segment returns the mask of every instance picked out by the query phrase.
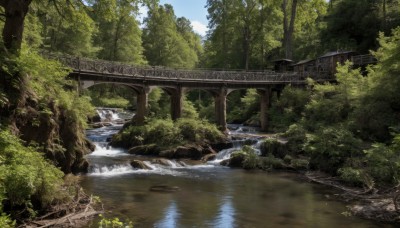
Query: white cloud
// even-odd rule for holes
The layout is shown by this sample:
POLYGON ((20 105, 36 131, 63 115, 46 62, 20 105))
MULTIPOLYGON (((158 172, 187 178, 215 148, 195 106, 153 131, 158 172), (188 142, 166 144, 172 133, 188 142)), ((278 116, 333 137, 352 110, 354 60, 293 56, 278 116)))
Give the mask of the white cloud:
POLYGON ((193 28, 194 31, 204 37, 206 34, 206 33, 208 30, 207 26, 198 21, 192 21, 191 24, 193 28))

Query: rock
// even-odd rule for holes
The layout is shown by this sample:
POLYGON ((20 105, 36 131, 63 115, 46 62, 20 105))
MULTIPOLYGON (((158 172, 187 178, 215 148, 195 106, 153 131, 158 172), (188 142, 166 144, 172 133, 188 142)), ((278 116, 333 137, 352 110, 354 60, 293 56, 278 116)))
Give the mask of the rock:
POLYGON ((153 158, 152 163, 161 165, 166 166, 171 166, 171 164, 169 160, 161 158, 156 158, 158 159, 154 159, 153 158))
POLYGON ((99 114, 97 113, 93 116, 88 118, 89 123, 97 123, 101 122, 101 118, 99 114))
POLYGON ((114 125, 110 122, 112 121, 108 122, 102 122, 102 125, 108 127, 112 126, 114 125))
POLYGON ((176 149, 174 154, 174 158, 189 158, 195 160, 200 160, 202 156, 203 147, 195 145, 191 145, 189 146, 180 146, 176 149))
POLYGON ((228 166, 232 168, 241 168, 243 167, 243 163, 245 159, 246 155, 243 153, 234 153, 229 160, 228 166))
POLYGON ((173 158, 175 153, 175 150, 171 149, 167 150, 164 150, 159 153, 159 156, 162 157, 169 158, 173 158))
POLYGON ((153 186, 148 190, 152 191, 159 192, 175 192, 180 190, 180 188, 176 186, 159 185, 155 185, 157 186, 153 186))
POLYGON ((102 123, 98 122, 99 123, 94 123, 90 126, 93 128, 100 128, 104 126, 102 123))
POLYGON ((213 160, 216 158, 216 154, 214 153, 212 154, 208 154, 202 157, 201 160, 201 161, 205 162, 213 160))
POLYGON ((155 144, 148 144, 146 145, 142 145, 134 147, 133 147, 127 151, 131 154, 142 155, 159 155, 160 151, 159 147, 155 144))
POLYGON ((212 154, 216 154, 216 151, 212 148, 209 146, 205 146, 207 147, 203 147, 202 154, 205 155, 212 154))
POLYGON ((214 150, 219 152, 220 151, 226 149, 231 148, 233 147, 233 143, 228 141, 224 141, 226 142, 214 143, 216 144, 211 144, 211 146, 214 150))
POLYGON ((261 156, 265 156, 272 155, 275 157, 283 159, 288 153, 288 150, 285 143, 282 142, 275 138, 268 138, 262 143, 260 148, 261 154, 261 156))
POLYGON ((134 168, 139 169, 152 170, 152 168, 147 165, 142 161, 138 160, 132 160, 130 163, 130 165, 134 168))
POLYGON ((222 161, 221 160, 220 165, 224 166, 228 166, 229 164, 230 159, 227 159, 222 161))

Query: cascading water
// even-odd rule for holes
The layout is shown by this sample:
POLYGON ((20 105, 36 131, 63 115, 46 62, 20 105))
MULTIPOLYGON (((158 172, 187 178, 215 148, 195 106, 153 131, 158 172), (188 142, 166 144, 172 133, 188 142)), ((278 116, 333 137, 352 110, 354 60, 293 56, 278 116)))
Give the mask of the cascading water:
POLYGON ((149 169, 142 170, 133 168, 130 164, 130 159, 137 159, 137 156, 130 155, 125 149, 111 147, 108 142, 109 142, 113 134, 116 134, 123 126, 119 121, 133 116, 132 114, 128 114, 118 109, 104 108, 98 108, 97 111, 102 121, 107 121, 110 125, 95 129, 87 130, 87 136, 96 146, 95 151, 87 156, 90 164, 90 175, 99 175, 108 176, 131 173, 155 173, 177 175, 179 172, 183 174, 185 169, 211 168, 220 167, 220 162, 224 160, 229 159, 232 153, 238 150, 245 144, 249 144, 249 141, 254 146, 256 151, 259 151, 257 147, 261 140, 256 141, 254 136, 251 140, 242 136, 249 133, 256 134, 256 128, 247 127, 240 125, 234 125, 230 126, 233 130, 229 131, 231 136, 242 135, 241 139, 236 139, 232 141, 233 147, 219 152, 214 160, 201 165, 186 165, 181 162, 165 159, 166 162, 162 164, 156 164, 146 158, 140 157, 149 169))
MULTIPOLYGON (((196 165, 186 162, 156 158, 130 155, 126 150, 115 148, 108 145, 109 140, 123 125, 115 120, 126 119, 116 112, 117 116, 111 114, 111 121, 99 128, 87 131, 87 135, 96 145, 96 150, 86 157, 90 164, 90 174, 81 176, 81 184, 86 192, 99 196, 107 209, 108 216, 131 220, 135 223, 135 227, 263 227, 318 227, 329 224, 333 227, 380 227, 352 217, 348 218, 342 215, 346 209, 345 205, 323 198, 330 193, 325 190, 316 191, 316 187, 308 183, 300 183, 286 176, 294 174, 281 174, 258 172, 248 172, 241 169, 231 169, 220 166, 219 162, 230 157, 233 152, 240 149, 244 145, 251 145, 257 152, 262 140, 261 136, 256 134, 256 130, 250 130, 246 127, 238 126, 229 132, 235 147, 218 152, 215 160, 201 165, 196 165), (149 169, 135 169, 131 164, 132 160, 141 162, 149 169), (168 192, 158 192, 164 189, 168 192)), ((110 117, 109 112, 104 111, 101 115, 110 117)))

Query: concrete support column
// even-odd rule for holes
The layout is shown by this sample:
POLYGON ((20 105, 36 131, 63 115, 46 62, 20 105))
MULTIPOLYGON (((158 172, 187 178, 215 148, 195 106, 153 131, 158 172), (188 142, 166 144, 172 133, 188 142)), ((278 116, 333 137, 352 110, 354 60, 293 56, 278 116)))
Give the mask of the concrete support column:
POLYGON ((265 90, 259 90, 258 92, 260 95, 260 103, 261 101, 260 108, 260 117, 261 131, 267 131, 269 126, 268 117, 268 111, 270 104, 271 93, 271 89, 269 88, 265 90))
POLYGON ((135 118, 137 126, 138 125, 144 125, 145 118, 148 113, 148 100, 149 88, 147 87, 142 87, 144 88, 140 88, 137 95, 137 108, 135 118))
POLYGON ((182 117, 183 103, 183 95, 184 93, 182 87, 178 86, 175 90, 171 90, 170 94, 171 106, 171 117, 174 121, 182 117))
POLYGON ((214 97, 215 109, 216 123, 220 129, 220 130, 224 132, 227 131, 226 114, 226 102, 227 92, 226 88, 221 88, 216 94, 214 97))

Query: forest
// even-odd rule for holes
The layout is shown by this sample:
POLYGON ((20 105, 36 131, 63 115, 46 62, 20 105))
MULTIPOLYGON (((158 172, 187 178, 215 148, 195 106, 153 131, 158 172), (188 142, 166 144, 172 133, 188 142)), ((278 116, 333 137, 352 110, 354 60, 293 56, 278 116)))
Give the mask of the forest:
MULTIPOLYGON (((273 60, 290 59, 296 62, 317 57, 329 51, 350 50, 362 54, 372 53, 379 62, 364 69, 353 69, 351 61, 337 66, 336 82, 320 84, 310 79, 305 87, 286 86, 279 99, 274 96, 269 111, 270 131, 288 140, 283 155, 277 141, 268 140, 263 144, 268 148, 264 158, 254 158, 246 147, 236 155, 244 157, 243 167, 267 169, 281 167, 284 162, 300 162, 299 169, 319 170, 339 178, 346 184, 371 190, 380 189, 393 189, 400 184, 400 0, 208 0, 205 6, 208 12, 208 33, 203 38, 193 30, 189 19, 176 16, 170 4, 161 5, 158 0, 46 0, 0 0, 0 27, 2 31, 0 48, 0 227, 14 227, 46 214, 57 205, 66 205, 74 200, 76 183, 67 179, 65 174, 84 172, 88 165, 84 158, 94 147, 85 137, 84 130, 88 127, 87 118, 95 114, 95 106, 135 108, 135 103, 128 88, 115 85, 101 85, 78 94, 76 82, 66 79, 69 71, 58 62, 46 59, 42 54, 47 52, 121 62, 134 65, 160 66, 179 69, 252 70, 273 70, 273 60), (142 22, 138 20, 141 6, 149 9, 142 22)), ((232 92, 227 101, 227 122, 256 124, 259 113, 259 97, 255 89, 232 92)), ((197 124, 206 125, 204 121, 213 122, 214 105, 212 97, 207 91, 190 91, 184 99, 184 117, 199 120, 197 124)), ((171 126, 168 96, 160 89, 156 89, 149 96, 149 125, 142 128, 150 128, 164 120, 171 126)))

